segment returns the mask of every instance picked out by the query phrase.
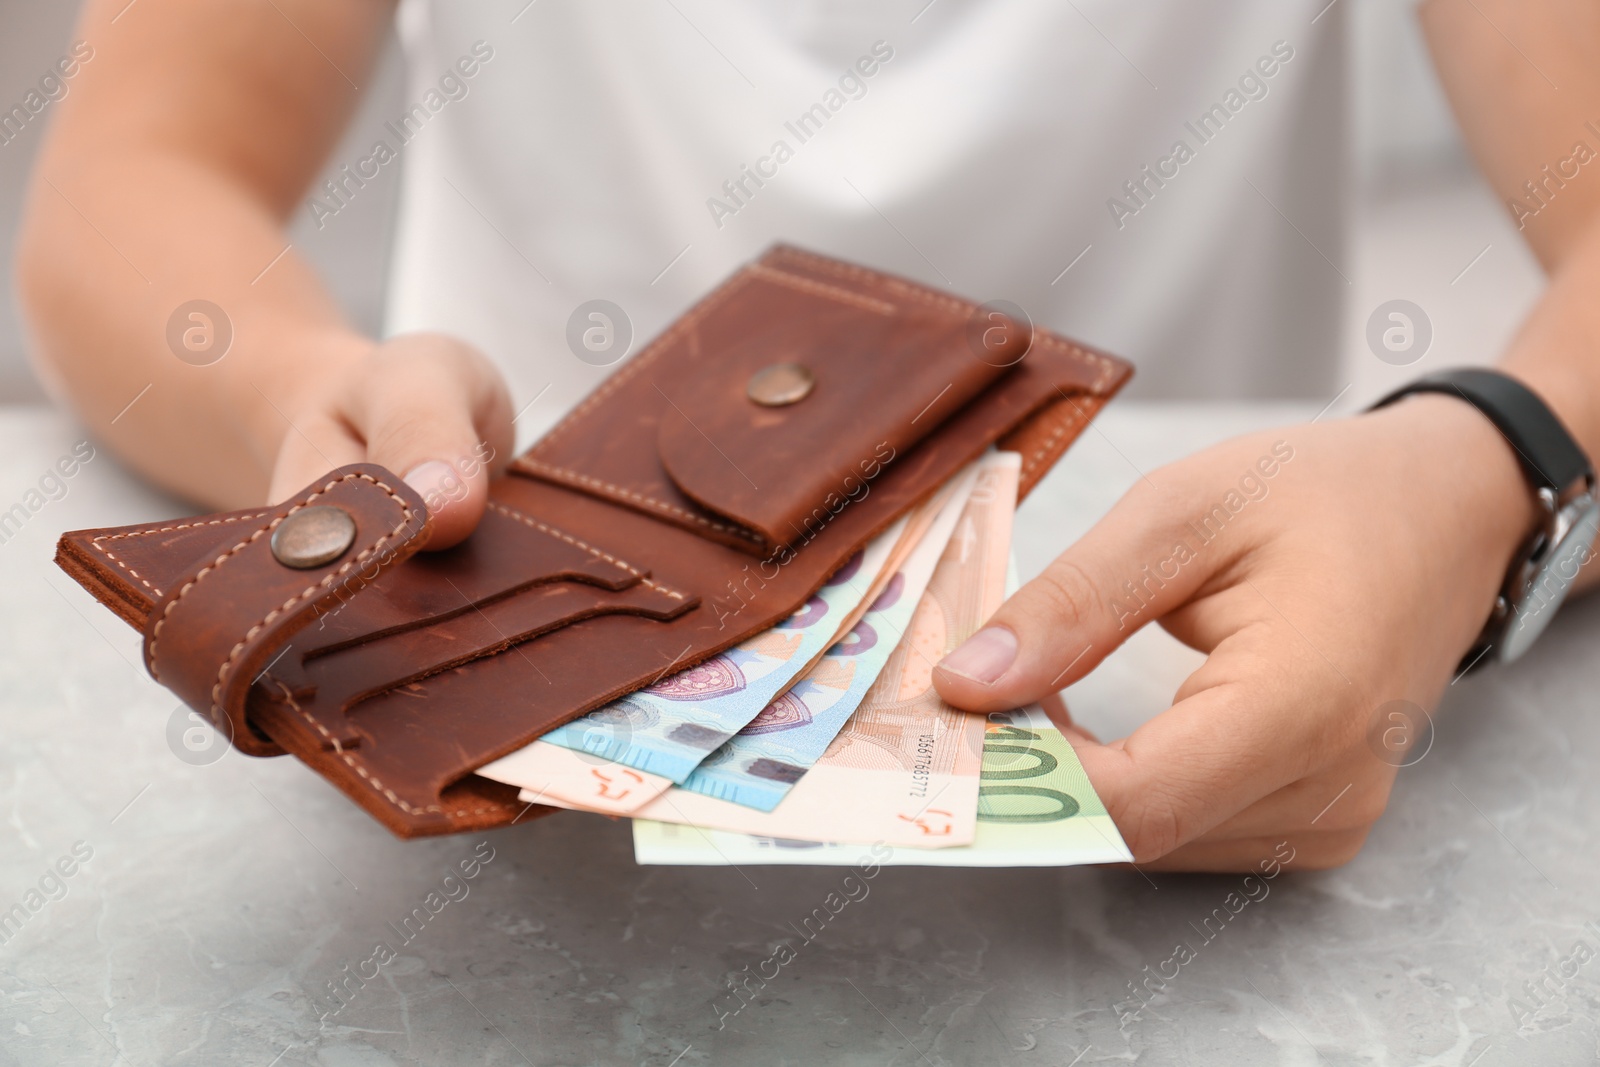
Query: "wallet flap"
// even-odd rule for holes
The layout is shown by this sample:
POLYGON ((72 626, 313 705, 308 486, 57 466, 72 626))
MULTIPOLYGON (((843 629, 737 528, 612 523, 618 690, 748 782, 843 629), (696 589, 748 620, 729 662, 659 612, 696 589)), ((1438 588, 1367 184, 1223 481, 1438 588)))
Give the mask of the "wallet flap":
POLYGON ((152 607, 195 560, 215 554, 238 540, 239 529, 271 516, 271 508, 255 508, 184 519, 139 524, 123 527, 90 529, 64 532, 59 540, 55 562, 130 626, 142 630, 152 607))
MULTIPOLYGON (((795 542, 842 500, 862 497, 887 461, 909 449, 1006 371, 1015 358, 983 361, 966 345, 969 317, 946 308, 882 303, 794 274, 757 264, 751 287, 761 291, 742 311, 757 311, 720 350, 695 352, 692 365, 655 383, 663 403, 657 440, 660 462, 676 486, 703 507, 758 533, 774 546, 795 542)), ((1028 338, 1013 330, 1010 341, 1020 356, 1028 338)))
POLYGON ((882 464, 937 430, 987 387, 1009 376, 1032 340, 1025 331, 1012 330, 980 360, 968 337, 978 306, 914 284, 863 271, 826 277, 816 264, 830 262, 781 246, 736 274, 617 372, 511 467, 514 472, 568 485, 761 556, 804 536, 805 517, 837 509, 830 499, 855 499, 882 464), (784 363, 804 366, 815 384, 807 396, 786 406, 768 406, 751 400, 753 375, 784 363), (639 448, 641 440, 655 441, 655 449, 639 448))
POLYGON ((275 753, 278 747, 254 737, 245 719, 245 693, 289 639, 332 602, 371 582, 378 574, 409 557, 425 540, 429 527, 427 507, 415 491, 382 467, 358 463, 334 471, 250 524, 239 524, 230 546, 201 558, 156 602, 145 624, 145 661, 151 675, 204 715, 246 752, 275 753))

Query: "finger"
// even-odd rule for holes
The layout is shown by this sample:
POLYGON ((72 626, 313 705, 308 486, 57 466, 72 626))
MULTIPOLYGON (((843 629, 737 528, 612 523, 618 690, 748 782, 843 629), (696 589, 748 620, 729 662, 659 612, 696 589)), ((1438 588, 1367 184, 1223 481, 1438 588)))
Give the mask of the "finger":
POLYGON ((340 420, 321 412, 298 417, 291 422, 274 465, 267 501, 274 504, 285 500, 332 469, 361 461, 366 457, 365 444, 340 420))
POLYGON ((1059 732, 1072 744, 1098 745, 1102 743, 1095 734, 1075 724, 1059 726, 1059 732))
POLYGON ((1062 726, 1073 725, 1073 721, 1062 696, 1059 692, 1051 692, 1040 697, 1038 702, 1047 715, 1058 727, 1062 726))
POLYGON ((434 550, 454 545, 473 532, 486 506, 488 483, 493 464, 505 462, 512 446, 511 407, 504 381, 488 361, 468 346, 447 338, 421 334, 390 340, 376 356, 370 380, 354 387, 346 402, 354 427, 366 442, 367 459, 395 471, 422 496, 429 508, 433 528, 427 547, 434 550))
POLYGON ((1080 762, 1138 861, 1153 860, 1197 839, 1255 802, 1308 775, 1326 742, 1327 724, 1339 714, 1337 699, 1290 635, 1286 638, 1271 622, 1261 621, 1224 640, 1186 686, 1184 698, 1124 739, 1110 745, 1077 747, 1080 762))
POLYGON ((1100 744, 1099 739, 1092 733, 1074 721, 1060 693, 1050 693, 1040 698, 1039 703, 1046 715, 1066 738, 1090 744, 1100 744))
POLYGON ((1385 812, 1397 768, 1362 750, 1361 755, 1371 766, 1345 765, 1291 783, 1255 801, 1197 838, 1197 842, 1219 841, 1286 831, 1327 832, 1351 830, 1372 826, 1385 812))
POLYGON ((1082 677, 1141 626, 1185 602, 1226 559, 1218 548, 1203 550, 1187 520, 1183 494, 1158 489, 1143 481, 1126 495, 1090 532, 1002 605, 985 626, 939 663, 933 678, 942 697, 954 706, 980 711, 1001 710, 1029 703, 1082 677))

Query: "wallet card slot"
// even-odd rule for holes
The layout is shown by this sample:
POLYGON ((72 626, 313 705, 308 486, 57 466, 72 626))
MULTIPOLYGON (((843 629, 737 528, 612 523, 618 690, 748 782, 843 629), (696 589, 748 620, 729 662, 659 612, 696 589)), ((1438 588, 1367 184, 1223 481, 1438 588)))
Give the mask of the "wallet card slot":
POLYGON ((273 669, 274 676, 295 691, 312 695, 320 715, 338 709, 347 713, 364 699, 501 652, 581 620, 602 615, 629 614, 665 622, 696 606, 697 600, 656 584, 639 583, 617 592, 577 581, 539 584, 519 594, 496 600, 441 620, 306 658, 297 670, 284 663, 273 669))
POLYGON ((475 535, 449 550, 413 556, 402 572, 387 574, 365 584, 356 573, 337 591, 339 595, 295 643, 307 660, 351 646, 438 623, 545 583, 579 582, 615 592, 648 580, 649 573, 567 532, 497 502, 491 502, 475 535))

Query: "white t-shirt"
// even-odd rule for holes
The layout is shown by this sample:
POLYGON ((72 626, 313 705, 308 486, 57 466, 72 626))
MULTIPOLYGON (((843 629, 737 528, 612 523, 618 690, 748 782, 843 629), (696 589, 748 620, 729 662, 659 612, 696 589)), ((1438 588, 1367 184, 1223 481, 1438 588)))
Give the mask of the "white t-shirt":
MULTIPOLYGON (((896 272, 980 300, 1009 299, 1046 326, 1133 360, 1144 396, 1229 397, 1330 394, 1344 277, 1345 108, 1341 12, 1319 0, 1146 0, 629 0, 406 0, 399 19, 409 67, 407 115, 388 129, 405 178, 389 298, 389 332, 442 328, 480 345, 505 371, 520 410, 519 443, 533 439, 609 373, 604 354, 570 349, 568 322, 587 300, 609 300, 627 315, 633 353, 728 273, 778 240, 896 272)), ((583 315, 574 336, 602 321, 583 315)))

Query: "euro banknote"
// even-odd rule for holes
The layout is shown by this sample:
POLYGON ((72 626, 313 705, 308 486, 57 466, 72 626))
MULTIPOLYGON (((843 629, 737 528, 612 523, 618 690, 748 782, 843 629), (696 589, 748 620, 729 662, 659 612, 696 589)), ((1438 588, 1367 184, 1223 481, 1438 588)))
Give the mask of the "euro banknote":
MULTIPOLYGON (((573 749, 541 739, 479 770, 479 774, 522 788, 524 798, 546 804, 627 816, 676 783, 671 778, 634 767, 582 749, 573 749)), ((856 608, 835 619, 832 645, 848 638, 869 604, 881 599, 906 560, 921 545, 955 493, 968 493, 976 475, 976 463, 965 469, 875 542, 893 544, 856 608)), ((802 678, 819 669, 821 651, 802 669, 802 678)), ((865 574, 873 564, 863 558, 857 574, 865 574)), ((761 714, 784 699, 780 692, 761 714)), ((869 549, 868 553, 875 561, 879 552, 869 549)))
POLYGON ((617 815, 628 815, 675 784, 670 778, 640 770, 581 751, 537 741, 480 769, 477 773, 501 782, 519 787, 523 801, 617 815))
POLYGON ((758 715, 832 641, 838 621, 859 605, 887 561, 903 530, 904 518, 851 559, 795 613, 776 626, 694 666, 674 674, 545 734, 537 743, 553 744, 681 783, 708 754, 758 715))
POLYGON ((984 458, 974 488, 901 643, 908 649, 897 679, 881 701, 859 707, 816 765, 804 774, 774 811, 766 812, 674 787, 634 812, 635 817, 784 839, 856 843, 885 842, 894 847, 939 848, 971 844, 974 839, 984 732, 984 717, 956 710, 942 701, 931 683, 934 664, 981 625, 1003 600, 1020 456, 1003 451, 984 458))
MULTIPOLYGON (((992 714, 987 718, 974 840, 968 845, 933 850, 891 847, 874 852, 881 864, 963 867, 1061 866, 1132 861, 1131 855, 1068 742, 1037 705, 1026 709, 992 714)), ((633 823, 636 859, 642 865, 853 865, 860 860, 864 844, 796 840, 639 819, 633 823)))
POLYGON ((865 698, 880 700, 901 687, 900 670, 882 674, 887 663, 903 663, 910 651, 902 640, 980 475, 980 464, 974 464, 958 478, 922 538, 846 636, 830 647, 816 665, 727 742, 710 754, 683 783, 686 790, 766 811, 773 810, 805 772, 814 765, 865 698))

